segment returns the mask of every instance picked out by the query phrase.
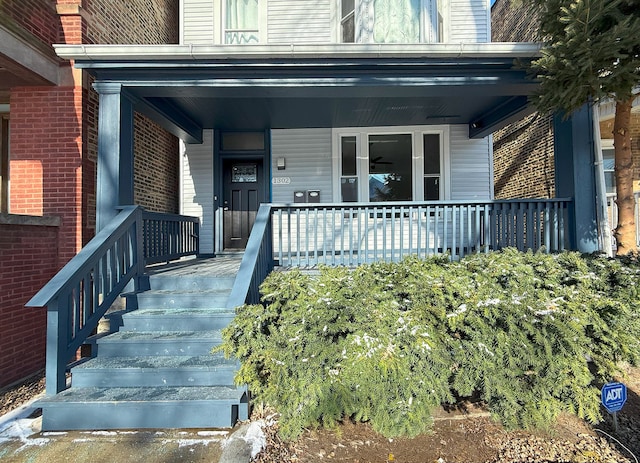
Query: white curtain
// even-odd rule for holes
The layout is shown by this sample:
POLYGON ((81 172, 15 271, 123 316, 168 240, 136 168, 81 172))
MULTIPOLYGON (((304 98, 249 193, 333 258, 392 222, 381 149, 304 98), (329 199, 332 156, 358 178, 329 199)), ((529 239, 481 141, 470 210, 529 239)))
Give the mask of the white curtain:
POLYGON ((374 16, 373 35, 374 42, 379 43, 420 43, 420 6, 421 0, 374 0, 373 5, 374 16))
POLYGON ((421 0, 374 0, 374 42, 379 43, 420 43, 420 12, 421 0))
POLYGON ((226 43, 238 44, 247 43, 258 43, 258 31, 259 27, 258 14, 258 0, 226 0, 226 43))

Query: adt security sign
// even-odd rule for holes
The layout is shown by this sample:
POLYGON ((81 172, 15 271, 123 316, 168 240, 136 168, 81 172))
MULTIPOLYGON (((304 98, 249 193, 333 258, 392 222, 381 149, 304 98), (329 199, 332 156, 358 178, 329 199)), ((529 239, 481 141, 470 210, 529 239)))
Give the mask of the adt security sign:
POLYGON ((601 391, 601 397, 602 403, 609 413, 614 413, 621 410, 627 399, 627 390, 624 384, 616 382, 605 384, 601 391))

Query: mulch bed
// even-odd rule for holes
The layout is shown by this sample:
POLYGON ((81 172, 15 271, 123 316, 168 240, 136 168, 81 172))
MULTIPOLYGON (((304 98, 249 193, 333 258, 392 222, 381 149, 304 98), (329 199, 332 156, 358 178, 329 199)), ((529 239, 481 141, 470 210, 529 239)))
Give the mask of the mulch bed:
POLYGON ((45 388, 45 383, 44 372, 39 372, 39 373, 16 384, 0 389, 0 416, 1 416, 21 406, 43 392, 45 388))

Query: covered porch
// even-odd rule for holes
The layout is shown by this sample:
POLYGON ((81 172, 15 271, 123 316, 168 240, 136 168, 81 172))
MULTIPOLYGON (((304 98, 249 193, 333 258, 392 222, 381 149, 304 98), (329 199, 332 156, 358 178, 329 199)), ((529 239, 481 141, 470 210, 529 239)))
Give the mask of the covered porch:
MULTIPOLYGON (((97 211, 98 230, 115 218, 119 207, 133 203, 132 157, 132 115, 136 111, 146 115, 193 147, 204 141, 210 132, 263 131, 266 135, 263 152, 251 152, 263 168, 257 175, 262 184, 256 204, 294 202, 292 194, 282 195, 284 180, 279 163, 287 161, 274 155, 270 134, 295 129, 342 128, 342 132, 366 134, 371 127, 401 128, 410 126, 455 131, 457 140, 475 142, 532 110, 527 99, 537 85, 516 62, 536 58, 537 44, 487 43, 460 47, 449 44, 406 45, 319 45, 226 47, 188 46, 58 46, 57 53, 92 74, 100 97, 97 211)), ((557 188, 558 203, 524 207, 527 212, 514 212, 522 206, 507 204, 500 213, 483 212, 483 204, 493 203, 489 169, 475 174, 473 164, 457 166, 463 177, 455 177, 447 160, 444 164, 437 203, 414 209, 427 199, 428 184, 421 185, 415 151, 412 203, 397 211, 389 202, 383 212, 366 212, 374 203, 342 204, 338 184, 340 174, 324 167, 303 180, 311 189, 318 180, 334 186, 322 192, 320 204, 301 208, 290 217, 274 216, 278 234, 274 249, 283 256, 298 255, 299 242, 314 244, 299 253, 308 256, 337 254, 321 248, 329 244, 326 232, 318 233, 317 226, 350 232, 349 247, 357 240, 365 248, 385 249, 390 253, 424 249, 458 255, 507 243, 522 247, 553 246, 590 252, 598 248, 590 111, 581 111, 566 120, 558 116, 555 125, 557 188), (544 235, 552 229, 539 223, 558 223, 567 234, 545 241, 544 235), (511 230, 513 238, 498 238, 488 225, 494 219, 496 229, 511 230), (464 188, 465 181, 486 182, 483 190, 464 188), (562 213, 534 211, 559 206, 562 213), (346 210, 330 213, 332 203, 346 210), (388 240, 387 236, 402 237, 402 243, 388 240), (538 242, 531 229, 543 234, 538 242)), ((219 238, 224 232, 226 154, 214 139, 210 154, 211 188, 199 193, 202 251, 214 254, 224 249, 219 238)), ((463 153, 471 145, 455 143, 450 153, 463 153)), ((469 151, 465 159, 473 159, 474 151, 469 151)), ((298 170, 298 179, 304 179, 304 171, 298 170)), ((453 135, 443 141, 454 144, 453 135)), ((366 193, 362 177, 360 191, 366 193)))

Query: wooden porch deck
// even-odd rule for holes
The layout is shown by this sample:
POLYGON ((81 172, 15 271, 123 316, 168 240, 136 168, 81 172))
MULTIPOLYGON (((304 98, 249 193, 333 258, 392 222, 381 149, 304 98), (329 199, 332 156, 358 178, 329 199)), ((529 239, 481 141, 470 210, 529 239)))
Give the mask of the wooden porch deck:
POLYGON ((175 262, 154 264, 146 267, 146 273, 149 275, 158 275, 179 277, 219 277, 224 276, 228 277, 237 275, 244 253, 242 252, 235 252, 233 253, 221 253, 214 257, 189 257, 175 262))

